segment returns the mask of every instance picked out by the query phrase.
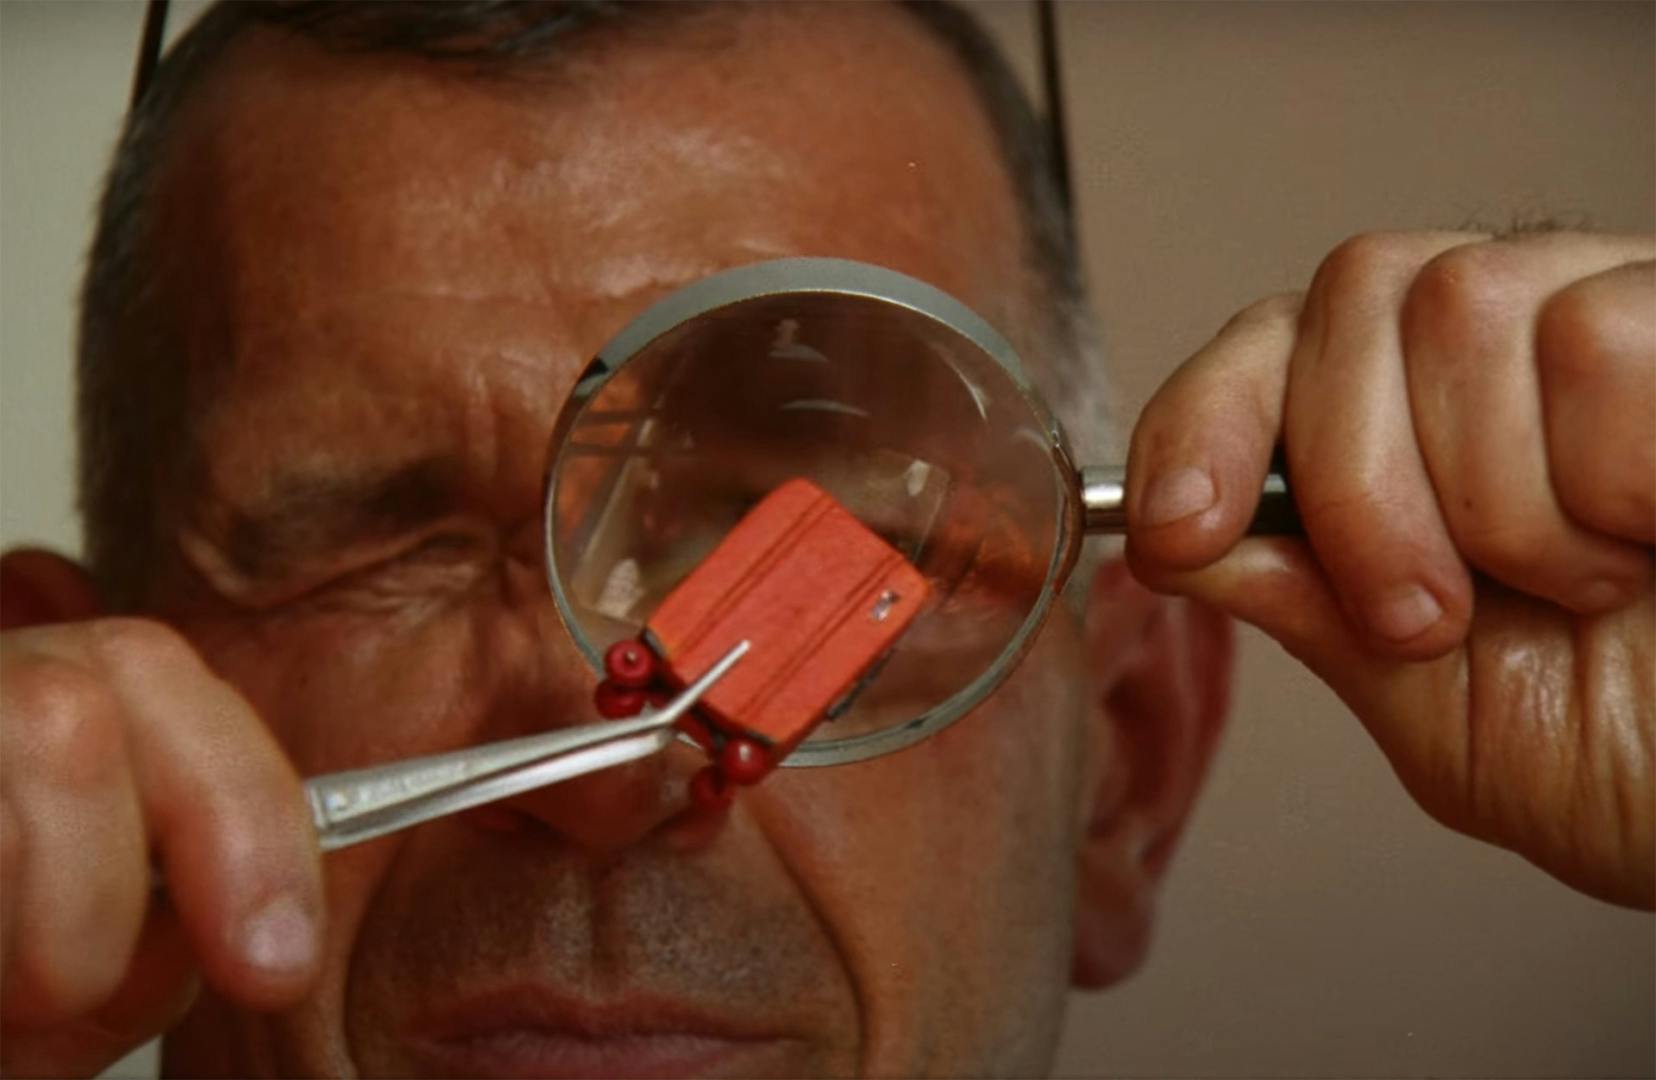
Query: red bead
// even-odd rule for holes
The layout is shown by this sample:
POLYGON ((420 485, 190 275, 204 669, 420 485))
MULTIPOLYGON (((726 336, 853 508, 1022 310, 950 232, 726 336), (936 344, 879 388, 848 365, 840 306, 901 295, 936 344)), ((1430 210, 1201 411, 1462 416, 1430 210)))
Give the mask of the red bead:
POLYGON ((649 688, 656 679, 657 667, 655 656, 642 642, 634 639, 626 639, 615 643, 605 652, 604 663, 605 671, 611 680, 620 687, 639 689, 649 688))
POLYGON ((755 784, 772 770, 771 756, 767 749, 755 741, 747 738, 733 737, 726 742, 719 755, 719 766, 726 779, 733 784, 745 786, 755 784))
POLYGON ((707 766, 697 772, 690 782, 690 793, 692 801, 696 807, 704 811, 721 811, 729 807, 734 798, 734 788, 728 783, 715 766, 707 766))
POLYGON ((608 680, 599 683, 594 692, 594 703, 599 715, 609 719, 619 719, 638 715, 644 708, 647 699, 644 690, 621 687, 608 680))

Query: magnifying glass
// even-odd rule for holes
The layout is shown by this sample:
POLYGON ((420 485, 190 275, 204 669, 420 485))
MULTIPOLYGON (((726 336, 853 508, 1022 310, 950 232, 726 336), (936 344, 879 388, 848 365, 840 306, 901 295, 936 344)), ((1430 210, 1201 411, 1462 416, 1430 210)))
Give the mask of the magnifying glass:
MULTIPOLYGON (((1033 640, 1076 561, 1084 535, 1124 529, 1123 469, 1076 467, 1059 423, 1033 389, 1014 350, 986 321, 952 297, 920 281, 881 267, 838 259, 798 258, 748 265, 701 280, 660 300, 618 333, 582 375, 556 421, 550 449, 545 502, 545 563, 558 610, 578 646, 598 671, 607 646, 638 634, 656 607, 763 496, 794 476, 811 479, 910 560, 932 586, 927 607, 845 707, 822 725, 783 762, 790 767, 844 764, 895 751, 927 737, 969 712, 1005 679, 1033 640)), ((1293 532, 1292 504, 1281 474, 1270 475, 1255 532, 1293 532)))

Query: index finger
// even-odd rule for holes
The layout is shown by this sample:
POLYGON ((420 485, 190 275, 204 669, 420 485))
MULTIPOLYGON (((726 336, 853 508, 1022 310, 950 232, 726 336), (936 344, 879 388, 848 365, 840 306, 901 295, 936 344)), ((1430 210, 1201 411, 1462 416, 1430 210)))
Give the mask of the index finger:
POLYGON ((1127 463, 1128 555, 1135 571, 1152 582, 1161 574, 1196 569, 1218 560, 1243 537, 1255 513, 1281 427, 1284 393, 1303 295, 1296 293, 1271 297, 1243 310, 1169 379, 1146 406, 1134 430, 1127 463))
POLYGON ((184 923, 207 980, 225 994, 258 1009, 288 1004, 307 988, 318 967, 322 907, 319 853, 300 782, 272 737, 238 693, 216 677, 186 644, 163 628, 133 620, 105 620, 93 648, 128 711, 133 731, 129 744, 147 828, 161 860, 168 899, 184 923))

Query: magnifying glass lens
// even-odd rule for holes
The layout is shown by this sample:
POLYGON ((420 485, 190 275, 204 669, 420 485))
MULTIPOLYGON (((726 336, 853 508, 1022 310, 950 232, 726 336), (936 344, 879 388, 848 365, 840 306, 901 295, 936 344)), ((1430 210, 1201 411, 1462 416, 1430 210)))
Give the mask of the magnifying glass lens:
MULTIPOLYGON (((1000 361, 950 323, 883 297, 833 292, 789 291, 740 299, 675 323, 578 387, 551 464, 548 534, 552 574, 566 618, 589 654, 639 632, 658 604, 766 494, 793 477, 810 478, 910 560, 933 586, 927 609, 833 719, 818 728, 812 742, 856 740, 939 716, 999 677, 1050 597, 1068 542, 1068 489, 1054 459, 1055 431, 1000 361)), ((812 741, 795 754, 810 758, 812 741)))

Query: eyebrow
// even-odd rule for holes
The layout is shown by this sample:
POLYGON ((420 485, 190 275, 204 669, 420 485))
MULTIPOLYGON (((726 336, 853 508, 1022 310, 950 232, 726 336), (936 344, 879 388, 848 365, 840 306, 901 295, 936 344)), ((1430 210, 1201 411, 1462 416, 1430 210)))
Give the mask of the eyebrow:
POLYGON ((392 538, 452 514, 461 503, 462 463, 454 457, 431 457, 386 469, 356 472, 300 470, 279 475, 269 485, 270 494, 251 507, 226 506, 226 524, 220 532, 220 550, 227 564, 239 575, 251 580, 269 580, 354 544, 392 538))

